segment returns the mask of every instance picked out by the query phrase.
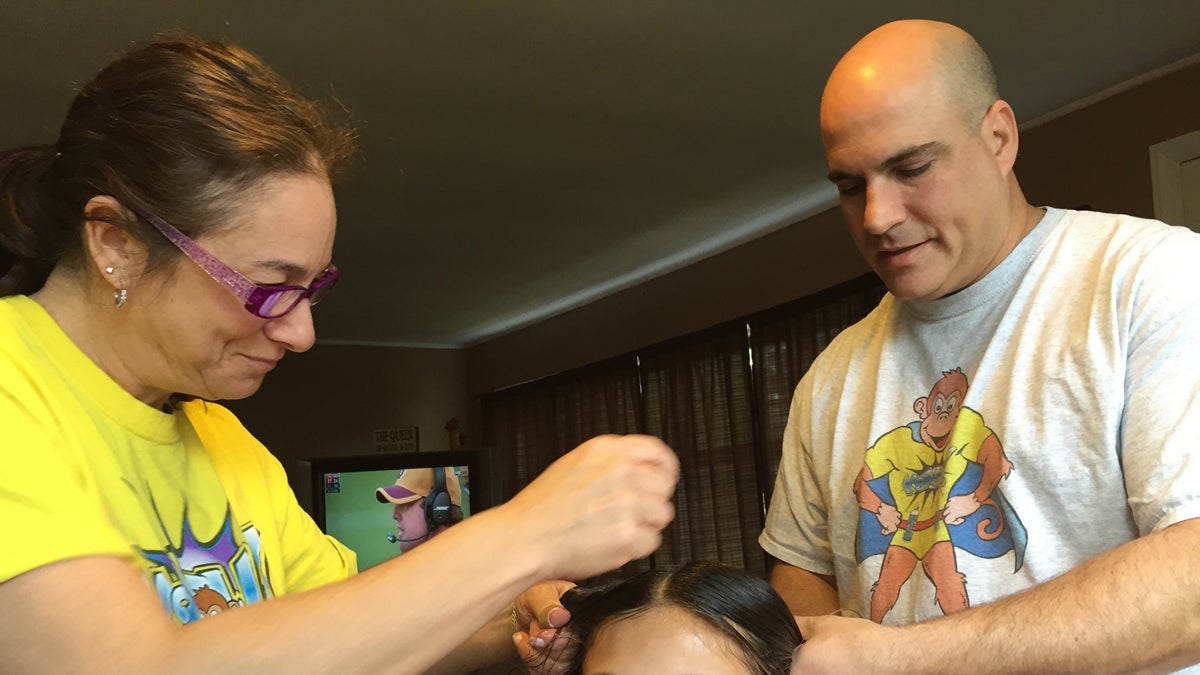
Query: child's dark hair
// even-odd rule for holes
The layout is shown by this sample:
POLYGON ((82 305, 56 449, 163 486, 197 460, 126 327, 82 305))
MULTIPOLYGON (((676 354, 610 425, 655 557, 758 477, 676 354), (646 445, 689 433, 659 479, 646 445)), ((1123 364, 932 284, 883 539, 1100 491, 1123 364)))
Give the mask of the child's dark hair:
POLYGON ((570 673, 580 673, 585 656, 597 633, 609 622, 641 613, 655 607, 671 606, 682 609, 705 621, 737 646, 739 656, 751 672, 757 675, 786 675, 790 669, 792 653, 802 640, 798 627, 785 602, 766 581, 743 570, 715 562, 690 562, 671 573, 648 572, 627 580, 596 587, 571 589, 562 599, 563 605, 571 612, 570 631, 582 646, 574 657, 570 673))

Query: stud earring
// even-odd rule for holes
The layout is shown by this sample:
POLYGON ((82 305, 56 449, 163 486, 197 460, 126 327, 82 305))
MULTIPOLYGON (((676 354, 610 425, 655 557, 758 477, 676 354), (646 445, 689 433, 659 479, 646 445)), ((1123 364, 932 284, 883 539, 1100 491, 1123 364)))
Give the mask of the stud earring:
POLYGON ((115 270, 115 268, 114 267, 110 265, 105 268, 105 272, 108 274, 112 274, 115 270))
POLYGON ((119 308, 125 304, 127 300, 127 289, 121 289, 114 292, 114 302, 116 307, 119 308))

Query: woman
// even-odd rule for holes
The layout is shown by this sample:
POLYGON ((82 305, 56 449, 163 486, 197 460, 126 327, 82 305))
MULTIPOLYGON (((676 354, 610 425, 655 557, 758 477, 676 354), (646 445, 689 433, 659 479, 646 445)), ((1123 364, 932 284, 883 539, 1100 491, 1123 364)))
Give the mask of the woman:
POLYGON ((511 656, 514 626, 557 624, 566 614, 556 602, 561 583, 533 585, 547 579, 590 576, 651 552, 669 519, 678 463, 668 448, 650 437, 600 437, 571 451, 507 504, 476 515, 412 553, 354 576, 355 554, 320 532, 296 503, 279 464, 216 400, 248 397, 285 353, 305 351, 315 340, 310 310, 340 277, 332 259, 336 215, 330 182, 352 153, 350 138, 251 54, 235 47, 178 36, 140 45, 107 67, 78 93, 54 146, 23 148, 0 154, 0 396, 0 603, 0 652, 13 672, 423 672, 435 666, 460 671, 511 656))
POLYGON ((718 563, 693 561, 668 574, 647 573, 632 579, 594 588, 569 590, 563 597, 564 606, 571 612, 570 634, 579 648, 571 651, 569 663, 559 666, 564 672, 591 675, 603 673, 666 675, 677 673, 702 673, 732 675, 787 675, 793 652, 803 639, 786 604, 766 581, 742 570, 718 563))

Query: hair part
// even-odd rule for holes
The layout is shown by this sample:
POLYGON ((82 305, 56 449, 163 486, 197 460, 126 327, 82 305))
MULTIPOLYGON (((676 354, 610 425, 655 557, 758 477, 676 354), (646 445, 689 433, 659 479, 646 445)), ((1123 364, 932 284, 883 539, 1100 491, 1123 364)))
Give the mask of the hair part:
MULTIPOLYGON (((354 152, 354 133, 347 127, 335 125, 320 104, 297 93, 282 77, 254 55, 240 47, 181 34, 166 34, 137 46, 100 71, 74 98, 55 145, 19 148, 0 153, 0 295, 34 292, 59 263, 79 267, 84 257, 82 230, 86 202, 97 195, 108 195, 125 204, 163 218, 190 237, 233 224, 235 211, 265 182, 279 176, 312 174, 333 180, 344 171, 354 152)), ((154 266, 179 253, 149 225, 129 213, 94 215, 127 230, 147 247, 147 266, 154 266)))
POLYGON ((790 669, 792 652, 803 640, 788 606, 766 581, 743 570, 715 562, 695 561, 684 565, 670 574, 647 572, 631 579, 591 588, 571 589, 561 600, 571 614, 570 630, 582 644, 569 672, 580 674, 584 659, 598 632, 611 623, 661 607, 677 607, 702 620, 728 639, 735 648, 734 656, 740 658, 751 672, 757 675, 786 675, 790 669))

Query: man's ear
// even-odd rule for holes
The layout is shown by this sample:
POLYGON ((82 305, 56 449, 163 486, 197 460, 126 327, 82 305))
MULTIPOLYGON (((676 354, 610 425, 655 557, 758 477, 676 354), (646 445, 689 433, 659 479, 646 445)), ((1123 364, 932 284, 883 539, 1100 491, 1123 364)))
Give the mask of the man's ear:
POLYGON ((118 223, 126 222, 133 216, 115 198, 105 195, 97 195, 88 200, 84 207, 84 242, 89 259, 101 278, 106 279, 115 289, 126 288, 131 280, 140 275, 146 258, 146 248, 136 237, 118 223))
POLYGON ((996 100, 988 109, 982 121, 981 133, 984 141, 996 160, 1001 170, 1006 174, 1010 173, 1016 160, 1018 147, 1018 130, 1014 112, 1009 104, 1003 100, 996 100))

